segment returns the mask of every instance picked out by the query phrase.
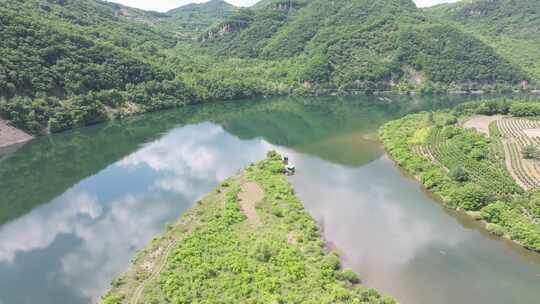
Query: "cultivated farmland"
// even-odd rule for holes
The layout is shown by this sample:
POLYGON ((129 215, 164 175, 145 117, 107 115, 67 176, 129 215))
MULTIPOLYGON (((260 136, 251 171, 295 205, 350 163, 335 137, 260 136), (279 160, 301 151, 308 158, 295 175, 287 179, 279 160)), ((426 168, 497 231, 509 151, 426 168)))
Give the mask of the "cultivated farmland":
POLYGON ((523 152, 526 146, 540 147, 540 122, 521 118, 502 118, 494 123, 490 129, 490 135, 494 140, 496 145, 498 145, 504 154, 505 164, 506 168, 519 185, 526 190, 536 189, 540 188, 540 162, 537 158, 529 159, 524 159, 523 152))

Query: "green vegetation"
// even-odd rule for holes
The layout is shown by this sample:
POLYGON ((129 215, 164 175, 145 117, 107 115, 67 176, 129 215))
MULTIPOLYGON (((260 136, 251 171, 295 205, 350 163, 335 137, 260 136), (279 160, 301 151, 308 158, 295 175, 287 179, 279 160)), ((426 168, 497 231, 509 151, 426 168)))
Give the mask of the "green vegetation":
POLYGON ((480 40, 454 27, 443 25, 433 18, 429 18, 409 0, 369 1, 365 0, 345 1, 314 0, 310 1, 267 1, 253 9, 241 10, 202 36, 203 46, 217 54, 243 58, 262 58, 268 60, 293 59, 291 67, 296 80, 309 82, 321 90, 335 90, 340 91, 359 90, 368 91, 393 90, 433 92, 462 89, 481 89, 500 90, 509 88, 529 78, 523 71, 502 58, 480 40))
POLYGON ((538 35, 538 29, 540 25, 540 2, 527 0, 475 0, 441 5, 426 10, 429 15, 440 20, 445 20, 467 32, 476 36, 485 43, 495 48, 497 52, 511 62, 517 64, 524 70, 530 73, 536 80, 540 80, 540 35, 538 35))
POLYGON ((450 178, 458 182, 465 182, 469 181, 470 177, 466 170, 461 166, 456 166, 449 171, 449 174, 450 178))
POLYGON ((514 88, 524 80, 532 81, 524 70, 501 56, 479 39, 455 27, 447 27, 417 8, 411 0, 297 1, 265 1, 253 8, 237 9, 219 0, 184 6, 166 13, 146 12, 116 4, 93 0, 29 0, 22 2, 6 1, 0 10, 0 98, 0 116, 16 126, 33 134, 56 132, 101 122, 112 118, 209 101, 237 99, 257 96, 344 93, 356 90, 370 92, 383 90, 433 92, 482 89, 500 91, 514 88))
POLYGON ((380 135, 388 152, 397 163, 419 179, 427 188, 437 194, 447 207, 472 212, 481 211, 481 218, 489 223, 488 230, 498 235, 504 235, 535 251, 540 251, 540 232, 537 193, 529 191, 523 191, 509 175, 503 162, 499 160, 500 154, 495 153, 498 148, 497 132, 489 138, 472 129, 465 129, 457 126, 449 117, 457 117, 463 119, 473 114, 483 113, 487 111, 498 114, 509 111, 509 104, 505 101, 487 101, 476 103, 467 103, 450 110, 439 111, 433 114, 425 113, 413 114, 386 124, 380 131, 380 135), (415 141, 419 129, 430 130, 429 136, 422 142, 415 141), (417 151, 429 151, 429 154, 423 153, 417 151))
POLYGON ((474 183, 479 185, 483 188, 495 193, 510 194, 520 192, 520 189, 507 173, 497 163, 493 163, 491 159, 487 158, 490 152, 488 139, 472 129, 465 129, 452 126, 446 126, 442 127, 436 127, 432 129, 426 145, 436 159, 453 173, 461 167, 474 183))
POLYGON ((540 116, 540 103, 528 103, 518 102, 512 104, 509 110, 509 113, 514 116, 519 117, 536 117, 540 116))
POLYGON ((267 160, 251 165, 242 173, 229 179, 186 214, 162 236, 156 238, 149 247, 138 255, 132 268, 122 277, 114 281, 113 288, 104 299, 102 303, 216 303, 374 303, 387 304, 396 303, 391 298, 383 297, 374 290, 358 285, 359 277, 350 270, 341 270, 338 255, 328 252, 321 239, 315 222, 304 209, 284 175, 284 166, 280 155, 270 151, 267 160), (256 216, 260 219, 261 225, 254 225, 246 220, 239 197, 241 186, 249 182, 256 183, 264 192, 264 197, 256 203, 256 216), (155 272, 144 267, 153 260, 162 258, 165 262, 162 271, 155 272), (135 291, 138 286, 143 286, 141 297, 135 291))
POLYGON ((0 38, 3 42, 0 53, 0 115, 14 125, 33 134, 56 132, 104 121, 112 117, 118 117, 206 101, 234 99, 264 95, 276 95, 287 94, 300 85, 286 79, 287 64, 278 62, 261 62, 254 60, 226 60, 213 56, 202 55, 195 45, 179 43, 173 32, 151 26, 119 11, 124 7, 92 0, 72 1, 52 1, 30 0, 23 3, 7 2, 0 10, 0 38))
POLYGON ((534 159, 538 158, 539 155, 537 154, 539 153, 538 148, 534 145, 529 145, 525 146, 522 152, 524 158, 527 159, 534 159))
POLYGON ((169 11, 165 14, 168 18, 167 23, 171 28, 171 24, 177 27, 180 35, 184 36, 187 34, 194 33, 191 35, 196 35, 210 27, 218 23, 232 15, 237 9, 236 7, 223 0, 211 0, 204 3, 191 3, 169 11))

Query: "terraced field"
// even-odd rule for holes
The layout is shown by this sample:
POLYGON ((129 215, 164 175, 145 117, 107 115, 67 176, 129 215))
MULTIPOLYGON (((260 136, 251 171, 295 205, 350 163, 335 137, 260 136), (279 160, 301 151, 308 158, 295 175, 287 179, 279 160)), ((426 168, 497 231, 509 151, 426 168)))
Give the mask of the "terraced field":
POLYGON ((505 164, 508 171, 520 186, 526 190, 531 190, 540 188, 540 161, 536 159, 524 159, 523 154, 523 149, 527 146, 532 145, 540 147, 540 122, 519 118, 503 118, 495 122, 495 126, 490 129, 490 134, 497 144, 501 146, 505 157, 505 164))
POLYGON ((436 161, 448 169, 452 168, 461 167, 467 172, 471 179, 483 188, 488 190, 492 193, 501 194, 507 194, 520 192, 520 189, 504 169, 505 168, 496 163, 491 162, 487 160, 481 161, 472 159, 458 146, 447 140, 443 134, 441 128, 434 128, 427 141, 426 146, 436 161))

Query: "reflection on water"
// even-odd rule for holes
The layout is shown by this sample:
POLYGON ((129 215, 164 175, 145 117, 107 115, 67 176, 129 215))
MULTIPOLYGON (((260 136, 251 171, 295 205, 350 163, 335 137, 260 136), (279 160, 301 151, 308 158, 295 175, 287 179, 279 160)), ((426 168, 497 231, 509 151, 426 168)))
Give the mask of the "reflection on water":
POLYGON ((294 160, 300 170, 291 179, 299 196, 313 216, 319 221, 324 229, 324 234, 341 253, 347 266, 357 270, 363 277, 365 283, 397 297, 402 304, 459 303, 537 303, 540 296, 540 255, 521 255, 504 243, 487 238, 478 230, 467 230, 455 219, 442 210, 442 206, 436 203, 423 193, 416 182, 402 175, 388 158, 383 157, 360 168, 355 168, 327 163, 319 159, 303 155, 295 155, 294 160))
POLYGON ((162 230, 165 223, 173 220, 204 194, 209 191, 220 181, 231 175, 240 168, 263 157, 269 146, 261 140, 242 141, 226 132, 219 126, 208 122, 175 130, 71 188, 50 203, 39 207, 27 214, 0 227, 0 299, 7 303, 87 303, 97 299, 107 287, 112 278, 120 273, 128 264, 135 250, 140 249, 162 230))
POLYGON ((267 150, 276 148, 290 156, 300 170, 292 179, 308 209, 323 224, 325 235, 345 257, 347 265, 360 272, 368 284, 395 295, 404 303, 467 303, 474 298, 479 303, 529 303, 538 298, 540 264, 536 254, 526 258, 507 246, 459 223, 419 189, 418 184, 402 176, 387 158, 382 157, 383 151, 376 139, 376 131, 382 123, 412 111, 448 106, 459 101, 443 98, 423 99, 368 97, 348 98, 278 99, 208 105, 152 114, 39 139, 0 159, 0 303, 91 303, 106 290, 110 280, 123 271, 136 251, 143 247, 171 221, 222 180, 248 164, 264 157, 267 150))

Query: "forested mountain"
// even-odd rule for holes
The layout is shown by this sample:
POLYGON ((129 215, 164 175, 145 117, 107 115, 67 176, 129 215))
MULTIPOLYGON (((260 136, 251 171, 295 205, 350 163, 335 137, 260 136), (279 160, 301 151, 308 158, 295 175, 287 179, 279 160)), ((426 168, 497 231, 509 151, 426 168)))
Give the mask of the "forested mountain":
POLYGON ((426 11, 435 18, 448 21, 460 27, 464 30, 474 34, 487 44, 495 48, 497 52, 510 61, 520 66, 538 80, 540 79, 540 1, 522 0, 474 0, 436 6, 426 11))
POLYGON ((222 21, 233 14, 237 9, 236 7, 222 0, 211 0, 204 3, 194 3, 182 6, 178 8, 168 11, 166 14, 172 17, 174 23, 181 27, 183 29, 190 31, 198 32, 204 30, 213 25, 222 21))
POLYGON ((14 2, 8 1, 0 9, 0 95, 0 114, 22 128, 37 134, 44 125, 55 131, 106 120, 106 106, 115 107, 119 101, 118 90, 127 90, 133 94, 150 86, 168 86, 174 88, 174 102, 185 101, 183 85, 174 81, 174 75, 150 63, 144 58, 153 55, 157 50, 174 46, 175 41, 172 37, 139 23, 117 16, 109 6, 90 0, 52 0, 46 1, 28 0, 14 2))
POLYGON ((296 57, 306 62, 299 78, 312 82, 329 82, 332 87, 344 89, 364 89, 386 90, 396 85, 416 87, 426 84, 457 88, 471 85, 503 83, 516 84, 529 77, 526 73, 497 54, 494 50, 478 39, 454 27, 445 25, 427 16, 410 0, 386 0, 380 1, 358 0, 312 1, 275 0, 265 1, 254 9, 240 11, 202 37, 205 46, 223 55, 245 58, 264 58, 270 60, 296 57))
POLYGON ((412 0, 276 0, 262 1, 252 8, 238 9, 221 0, 184 6, 166 13, 148 12, 98 0, 23 0, 0 2, 0 116, 12 124, 33 134, 59 131, 100 122, 115 117, 179 106, 191 103, 269 95, 327 94, 333 92, 394 90, 398 91, 443 92, 450 90, 513 90, 525 80, 533 80, 524 64, 519 67, 511 57, 504 58, 485 43, 480 35, 466 33, 459 25, 449 26, 417 8, 412 0))

